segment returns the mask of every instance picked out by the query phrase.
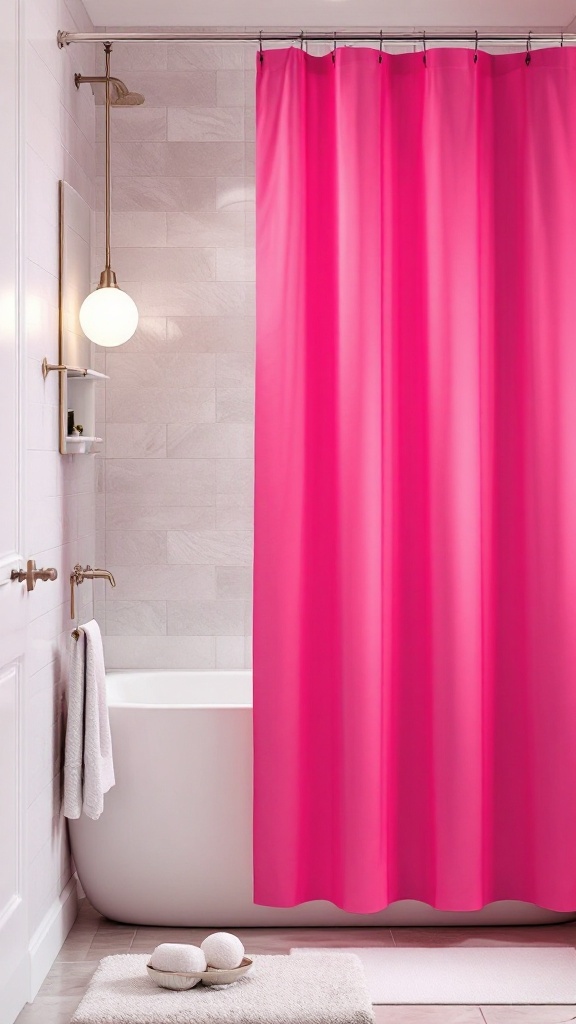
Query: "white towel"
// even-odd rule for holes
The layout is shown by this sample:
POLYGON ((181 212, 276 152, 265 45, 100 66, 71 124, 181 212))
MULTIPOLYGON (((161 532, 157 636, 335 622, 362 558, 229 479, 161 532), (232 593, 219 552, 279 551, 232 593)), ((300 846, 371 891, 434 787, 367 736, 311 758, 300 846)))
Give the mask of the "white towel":
POLYGON ((84 737, 84 699, 85 641, 84 634, 81 630, 77 640, 72 636, 70 640, 67 694, 67 717, 65 741, 64 774, 64 788, 63 811, 67 818, 79 818, 82 808, 82 772, 84 737))
POLYGON ((89 817, 95 820, 102 814, 104 794, 115 784, 110 727, 106 699, 105 670, 102 640, 98 624, 92 620, 81 627, 79 640, 71 640, 68 691, 68 714, 66 731, 64 775, 64 815, 69 818, 78 818, 82 811, 89 817))

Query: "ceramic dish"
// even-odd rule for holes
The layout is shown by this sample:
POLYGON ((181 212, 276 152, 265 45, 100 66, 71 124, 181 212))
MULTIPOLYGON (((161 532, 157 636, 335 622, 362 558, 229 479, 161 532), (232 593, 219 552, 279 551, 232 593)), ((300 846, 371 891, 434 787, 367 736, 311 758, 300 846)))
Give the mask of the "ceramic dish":
POLYGON ((161 987, 177 991, 184 991, 193 988, 199 981, 205 985, 227 985, 235 982, 247 974, 251 969, 253 962, 250 958, 244 957, 239 967, 232 969, 221 969, 209 968, 203 972, 194 972, 184 973, 159 970, 148 964, 147 969, 150 978, 161 987))

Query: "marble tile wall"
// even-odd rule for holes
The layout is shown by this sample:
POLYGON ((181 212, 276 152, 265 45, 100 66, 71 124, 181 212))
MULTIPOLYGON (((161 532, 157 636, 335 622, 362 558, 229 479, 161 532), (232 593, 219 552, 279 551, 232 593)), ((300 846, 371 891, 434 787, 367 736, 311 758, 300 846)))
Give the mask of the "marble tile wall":
MULTIPOLYGON (((58 363, 58 180, 63 177, 93 206, 94 196, 95 107, 90 89, 76 90, 73 78, 75 72, 94 73, 94 48, 58 49, 55 42, 57 29, 92 30, 81 0, 29 0, 22 6, 25 13, 24 95, 24 200, 23 319, 26 383, 24 504, 26 557, 34 558, 38 565, 57 567, 58 581, 40 585, 27 597, 26 700, 25 710, 27 833, 30 937, 48 919, 72 873, 65 826, 60 809, 62 733, 67 651, 70 634, 68 574, 76 561, 89 562, 95 557, 96 469, 92 457, 61 456, 58 451, 58 383, 56 373, 43 380, 40 363, 45 355, 51 363, 58 363)), ((92 617, 92 592, 88 586, 80 595, 82 618, 92 617)))
MULTIPOLYGON (((157 43, 113 44, 112 71, 147 98, 145 105, 112 110, 113 263, 119 282, 136 300, 140 313, 139 331, 125 346, 105 353, 105 371, 110 377, 100 404, 105 450, 98 557, 116 575, 117 587, 102 594, 96 610, 105 634, 107 665, 112 668, 243 668, 251 663, 251 605, 254 347, 254 48, 239 44, 157 43)), ((97 107, 97 169, 104 167, 102 106, 97 107)), ((99 215, 93 269, 98 274, 103 257, 103 217, 99 215)), ((97 205, 103 208, 102 179, 97 180, 97 205)))

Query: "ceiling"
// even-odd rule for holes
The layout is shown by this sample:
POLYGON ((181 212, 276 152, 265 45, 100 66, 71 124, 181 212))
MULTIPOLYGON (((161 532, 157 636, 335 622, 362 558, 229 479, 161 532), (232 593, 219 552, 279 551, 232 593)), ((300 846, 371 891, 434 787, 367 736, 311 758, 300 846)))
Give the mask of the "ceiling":
POLYGON ((148 26, 212 27, 217 28, 228 26, 344 28, 373 27, 389 29, 456 28, 557 31, 576 26, 576 0, 83 0, 86 10, 95 26, 140 28, 148 26))

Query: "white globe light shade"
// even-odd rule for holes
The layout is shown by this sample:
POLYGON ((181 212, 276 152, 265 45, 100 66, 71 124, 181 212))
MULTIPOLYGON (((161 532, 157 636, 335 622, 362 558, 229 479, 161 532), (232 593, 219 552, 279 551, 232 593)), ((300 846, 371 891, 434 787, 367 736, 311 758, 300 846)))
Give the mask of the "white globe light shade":
POLYGON ((101 287, 90 293, 83 302, 79 314, 80 324, 84 333, 89 340, 104 347, 116 347, 128 341, 134 333, 138 324, 138 312, 136 304, 128 294, 118 287, 101 287))

